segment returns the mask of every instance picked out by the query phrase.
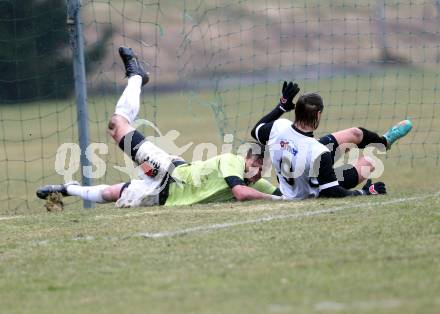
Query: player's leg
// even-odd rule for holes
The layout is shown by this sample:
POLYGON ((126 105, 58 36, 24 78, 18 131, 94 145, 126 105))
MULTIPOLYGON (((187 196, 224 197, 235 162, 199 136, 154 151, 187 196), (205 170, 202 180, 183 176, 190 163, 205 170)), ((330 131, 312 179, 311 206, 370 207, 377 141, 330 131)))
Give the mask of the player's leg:
POLYGON ((128 79, 127 85, 117 103, 114 114, 109 122, 108 129, 110 134, 116 143, 120 143, 121 139, 129 133, 135 130, 131 125, 131 124, 136 118, 138 114, 140 106, 140 102, 141 88, 150 80, 148 75, 139 63, 135 54, 130 48, 120 47, 119 49, 119 53, 124 65, 128 79))
POLYGON ((360 183, 369 178, 370 175, 375 169, 374 163, 372 159, 368 157, 361 157, 355 161, 352 165, 346 165, 339 167, 335 168, 335 172, 339 182, 339 185, 347 189, 351 189, 355 187, 360 183))
POLYGON ((383 136, 371 131, 361 127, 354 127, 351 128, 335 132, 331 134, 336 140, 338 146, 341 152, 345 152, 349 148, 353 147, 353 144, 361 149, 365 148, 368 144, 379 144, 383 145, 384 149, 387 147, 387 139, 383 136))
POLYGON ((68 196, 77 196, 84 200, 93 201, 91 202, 101 203, 116 202, 119 197, 121 190, 125 183, 118 183, 120 184, 110 185, 84 186, 74 185, 67 186, 66 190, 68 196))
POLYGON ((50 185, 44 186, 38 189, 36 193, 38 197, 42 199, 46 199, 49 195, 56 192, 60 193, 64 196, 76 196, 81 198, 81 199, 97 203, 101 203, 116 202, 118 199, 125 184, 126 183, 121 183, 113 185, 80 186, 78 182, 74 181, 69 183, 57 185, 50 185))
POLYGON ((130 77, 129 76, 127 85, 116 106, 115 111, 108 124, 108 131, 119 147, 139 165, 141 164, 140 160, 136 159, 136 154, 140 147, 145 141, 143 134, 136 130, 131 124, 135 119, 139 110, 140 96, 142 84, 142 77, 139 75, 134 75, 130 77))
POLYGON ((388 149, 390 149, 392 144, 399 139, 405 136, 409 133, 412 128, 412 124, 410 120, 403 120, 392 127, 382 136, 375 132, 366 129, 361 127, 355 127, 335 132, 331 134, 336 140, 339 146, 343 146, 345 144, 354 144, 362 149, 371 144, 380 144, 384 145, 388 149))
POLYGON ((126 69, 126 75, 129 76, 127 85, 116 105, 115 112, 110 121, 108 127, 109 133, 122 150, 138 165, 142 167, 145 174, 149 176, 153 177, 160 173, 163 174, 169 170, 171 163, 176 157, 170 155, 152 143, 146 140, 142 133, 136 130, 131 124, 135 119, 139 111, 141 89, 149 80, 148 76, 139 63, 136 56, 130 48, 120 47, 119 53, 126 69))
MULTIPOLYGON (((362 149, 371 144, 381 144, 389 150, 394 142, 408 134, 412 128, 411 120, 404 120, 392 127, 382 136, 376 133, 361 127, 357 128, 356 127, 335 132, 322 137, 319 141, 329 149, 332 155, 333 163, 335 160, 337 152, 344 153, 347 149, 351 148, 353 144, 362 149)), ((375 167, 372 159, 368 157, 362 157, 351 165, 347 165, 334 169, 340 185, 347 189, 351 189, 369 177, 370 173, 374 171, 375 167)))
MULTIPOLYGON (((353 188, 368 177, 370 172, 374 171, 374 167, 373 160, 368 157, 361 157, 352 164, 335 168, 336 175, 341 186, 347 189, 353 188)), ((321 144, 325 145, 331 152, 333 164, 334 162, 338 151, 342 151, 337 138, 340 140, 353 141, 350 143, 354 143, 362 141, 362 136, 358 130, 360 128, 353 128, 341 131, 330 134, 323 137, 319 140, 321 144)))
POLYGON ((151 142, 145 139, 144 135, 125 122, 126 121, 122 116, 114 115, 112 121, 117 121, 116 126, 112 127, 111 132, 115 132, 111 135, 117 141, 118 145, 136 164, 140 166, 145 174, 150 177, 154 177, 160 174, 164 176, 167 172, 171 171, 172 163, 176 160, 183 162, 181 158, 169 154, 151 142))

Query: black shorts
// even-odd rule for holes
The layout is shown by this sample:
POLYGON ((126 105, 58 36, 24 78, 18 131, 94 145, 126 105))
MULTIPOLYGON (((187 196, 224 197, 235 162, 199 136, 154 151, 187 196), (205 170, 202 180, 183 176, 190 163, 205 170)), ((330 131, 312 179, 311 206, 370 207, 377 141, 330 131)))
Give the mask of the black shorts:
POLYGON ((333 165, 335 161, 334 159, 335 159, 336 152, 339 145, 335 137, 331 134, 327 134, 319 139, 318 141, 329 149, 330 153, 331 153, 332 159, 333 165))
MULTIPOLYGON (((339 185, 347 189, 351 189, 358 185, 359 177, 357 171, 355 167, 350 165, 345 165, 340 167, 334 168, 335 173, 338 179, 339 185)), ((337 149, 339 146, 338 142, 332 134, 327 134, 319 139, 318 141, 329 149, 332 157, 332 163, 335 164, 335 158, 337 149)))

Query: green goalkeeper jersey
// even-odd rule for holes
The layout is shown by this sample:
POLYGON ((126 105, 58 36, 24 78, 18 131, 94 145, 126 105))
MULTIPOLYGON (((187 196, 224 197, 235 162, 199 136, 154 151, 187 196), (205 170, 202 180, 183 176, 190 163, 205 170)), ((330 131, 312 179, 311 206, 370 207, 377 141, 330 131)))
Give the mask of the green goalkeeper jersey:
MULTIPOLYGON (((190 164, 186 164, 176 167, 173 172, 173 178, 177 181, 170 184, 169 189, 169 194, 165 206, 189 205, 198 203, 219 202, 230 201, 234 199, 231 189, 226 182, 225 178, 234 176, 239 178, 244 179, 245 167, 245 159, 241 156, 230 154, 222 154, 204 161, 197 161, 190 164)), ((277 188, 265 179, 260 179, 255 183, 248 186, 264 193, 272 194, 277 188)))

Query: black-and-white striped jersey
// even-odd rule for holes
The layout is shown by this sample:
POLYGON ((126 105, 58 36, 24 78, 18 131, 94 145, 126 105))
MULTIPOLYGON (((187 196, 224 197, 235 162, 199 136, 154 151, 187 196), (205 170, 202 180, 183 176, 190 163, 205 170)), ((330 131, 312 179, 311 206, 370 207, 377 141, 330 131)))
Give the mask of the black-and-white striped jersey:
POLYGON ((276 172, 282 194, 290 199, 302 199, 319 196, 320 190, 339 185, 334 175, 332 162, 325 162, 323 167, 321 162, 322 156, 330 156, 329 149, 313 137, 313 133, 304 133, 293 126, 291 121, 284 119, 279 119, 269 123, 261 123, 255 130, 256 139, 263 144, 267 145, 269 149, 272 164, 276 172))

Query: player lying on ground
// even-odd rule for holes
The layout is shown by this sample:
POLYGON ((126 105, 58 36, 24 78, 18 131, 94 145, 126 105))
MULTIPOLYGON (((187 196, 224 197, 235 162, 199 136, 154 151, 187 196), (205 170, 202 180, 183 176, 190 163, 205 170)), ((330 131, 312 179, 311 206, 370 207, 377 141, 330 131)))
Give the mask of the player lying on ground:
POLYGON ((58 192, 65 196, 77 196, 83 199, 98 203, 115 202, 118 207, 130 207, 160 205, 170 206, 212 202, 227 201, 235 199, 239 201, 264 199, 269 200, 281 199, 279 190, 266 180, 261 178, 264 154, 264 145, 255 144, 247 153, 245 157, 226 153, 204 161, 199 161, 189 164, 179 157, 170 155, 149 141, 131 125, 138 113, 140 100, 141 87, 147 83, 149 78, 130 48, 120 47, 119 52, 125 66, 128 83, 116 106, 114 114, 109 123, 109 132, 121 149, 131 157, 133 161, 143 169, 144 173, 143 179, 113 185, 81 186, 76 182, 59 185, 48 185, 37 190, 37 196, 45 200, 51 193, 58 192))
POLYGON ((411 130, 412 126, 409 120, 402 121, 391 128, 382 136, 361 127, 356 127, 340 131, 324 136, 318 140, 314 138, 313 132, 318 128, 324 106, 321 96, 315 93, 308 93, 300 96, 295 106, 293 100, 300 90, 296 84, 284 82, 280 102, 274 109, 260 120, 251 131, 251 135, 262 144, 268 145, 272 163, 277 175, 280 190, 287 199, 301 199, 320 196, 331 197, 340 197, 386 193, 385 183, 381 182, 373 184, 368 180, 361 190, 350 190, 366 179, 365 174, 374 171, 373 159, 366 157, 359 158, 350 168, 346 166, 334 169, 335 156, 338 150, 345 153, 344 145, 353 144, 362 149, 371 144, 382 144, 383 148, 390 149, 392 144, 411 130), (287 119, 279 119, 284 113, 295 109, 295 119, 293 123, 287 119), (362 168, 370 170, 365 172, 362 168))

